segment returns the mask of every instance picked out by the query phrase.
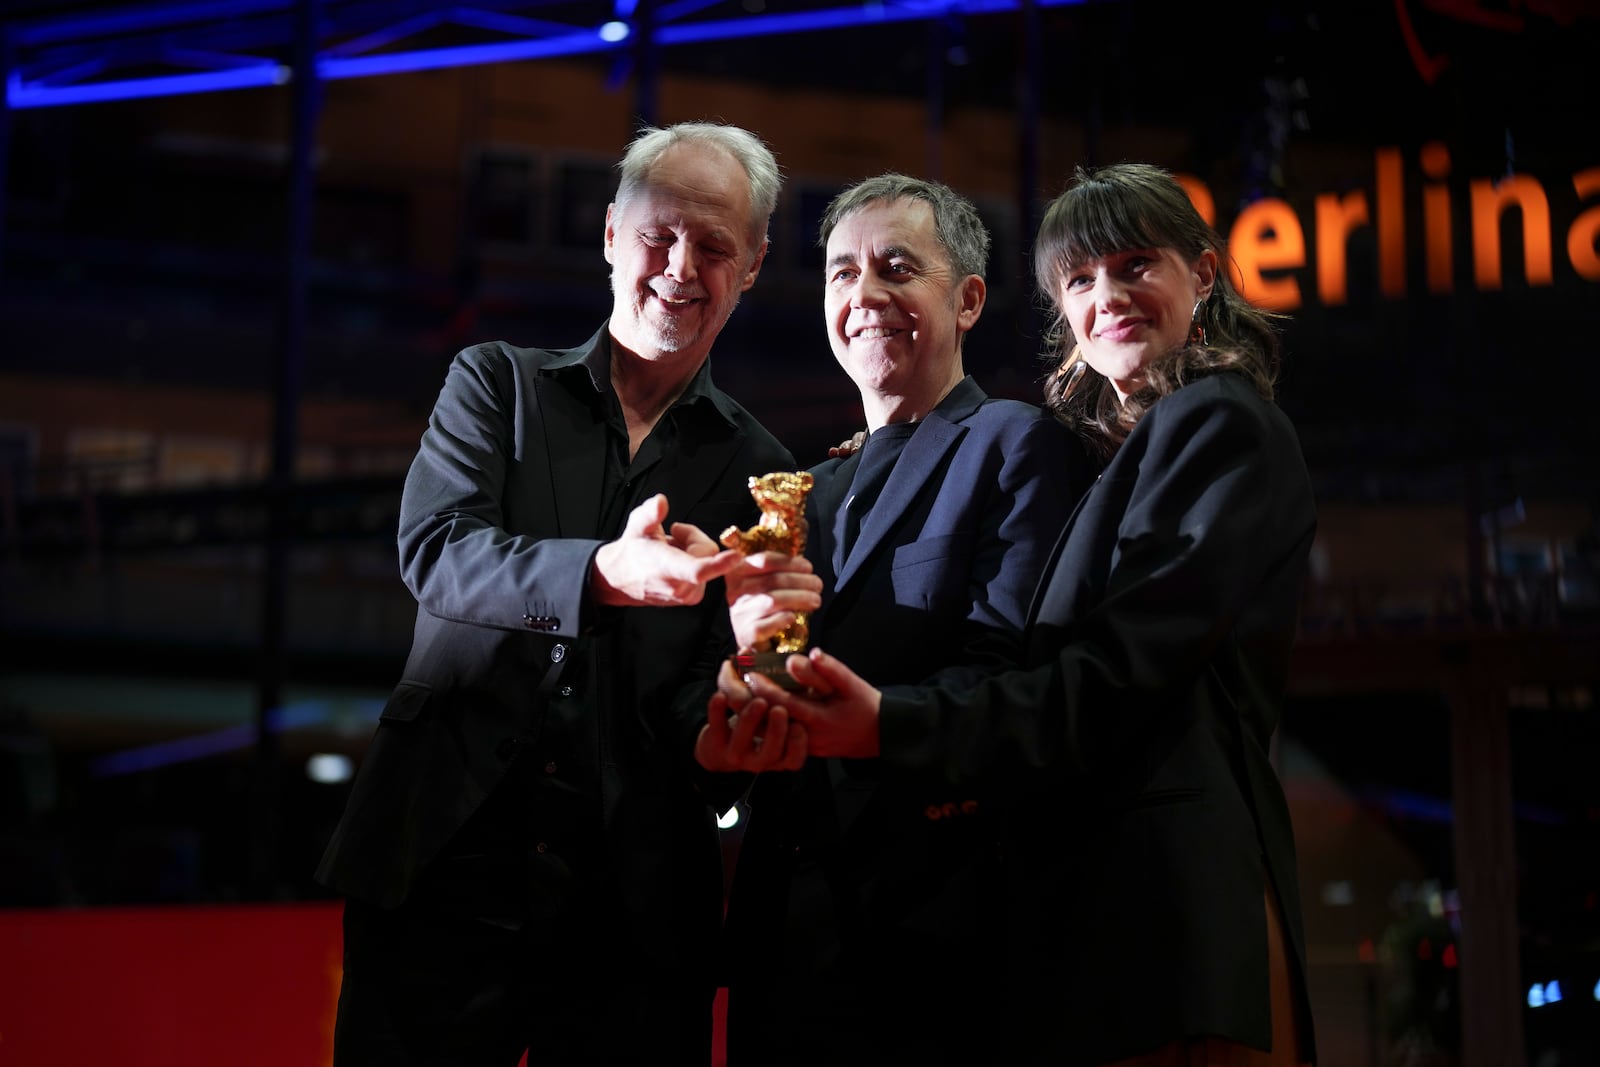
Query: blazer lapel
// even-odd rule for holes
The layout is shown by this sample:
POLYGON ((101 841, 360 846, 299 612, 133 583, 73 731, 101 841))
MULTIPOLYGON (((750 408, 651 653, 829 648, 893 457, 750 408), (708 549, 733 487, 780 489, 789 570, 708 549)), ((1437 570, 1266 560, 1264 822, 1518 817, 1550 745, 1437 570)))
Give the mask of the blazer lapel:
POLYGON ((1098 475, 1081 496, 1063 527, 1041 572, 1042 578, 1035 588, 1025 627, 1031 645, 1041 628, 1064 626, 1075 617, 1074 601, 1081 590, 1077 582, 1057 581, 1061 558, 1080 516, 1089 502, 1101 488, 1105 474, 1098 475))
POLYGON ((863 519, 856 541, 839 569, 837 588, 844 588, 879 547, 889 532, 916 500, 921 491, 941 468, 942 461, 964 434, 964 429, 935 413, 922 420, 898 459, 881 494, 863 519))
POLYGON ((839 555, 842 531, 839 525, 843 516, 843 499, 861 459, 858 451, 838 462, 813 469, 815 484, 808 498, 808 542, 806 555, 813 560, 815 571, 824 578, 824 595, 836 587, 836 576, 843 562, 839 555))

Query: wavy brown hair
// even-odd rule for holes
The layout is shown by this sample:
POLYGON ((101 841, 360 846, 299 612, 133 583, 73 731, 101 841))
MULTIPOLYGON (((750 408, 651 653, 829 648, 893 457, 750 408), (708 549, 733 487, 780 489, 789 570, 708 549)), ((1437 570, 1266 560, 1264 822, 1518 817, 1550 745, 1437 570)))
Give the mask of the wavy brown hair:
POLYGON ((1033 254, 1037 286, 1053 318, 1045 336, 1045 405, 1108 459, 1156 400, 1199 378, 1224 371, 1243 373, 1265 400, 1273 402, 1279 355, 1277 324, 1282 316, 1251 306, 1231 283, 1224 240, 1198 213, 1183 188, 1167 170, 1146 163, 1121 163, 1090 170, 1078 167, 1068 188, 1051 202, 1040 225, 1033 254), (1210 248, 1220 261, 1211 293, 1201 310, 1207 344, 1189 344, 1145 368, 1144 385, 1121 402, 1112 384, 1084 361, 1057 299, 1061 284, 1077 264, 1137 248, 1171 248, 1191 263, 1210 248))

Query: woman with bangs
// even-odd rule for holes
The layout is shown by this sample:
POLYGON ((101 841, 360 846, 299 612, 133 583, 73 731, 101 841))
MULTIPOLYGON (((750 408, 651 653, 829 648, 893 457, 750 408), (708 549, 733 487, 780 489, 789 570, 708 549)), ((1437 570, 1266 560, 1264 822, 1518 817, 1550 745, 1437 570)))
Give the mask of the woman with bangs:
POLYGON ((1028 629, 1028 665, 961 692, 932 687, 871 687, 822 648, 790 659, 789 672, 811 692, 801 697, 756 678, 752 688, 767 706, 787 708, 812 756, 878 757, 882 775, 945 779, 1005 812, 1000 864, 1005 893, 994 933, 1006 939, 1015 1013, 996 1023, 996 1063, 1156 1067, 1289 1067, 1314 1062, 1295 852, 1288 806, 1268 750, 1278 725, 1316 518, 1311 486, 1293 426, 1273 401, 1278 352, 1275 317, 1248 304, 1228 278, 1223 243, 1168 172, 1145 164, 1119 164, 1078 173, 1044 215, 1034 253, 1038 284, 1054 313, 1046 404, 1098 452, 1106 466, 1065 529, 1036 594, 1028 629))

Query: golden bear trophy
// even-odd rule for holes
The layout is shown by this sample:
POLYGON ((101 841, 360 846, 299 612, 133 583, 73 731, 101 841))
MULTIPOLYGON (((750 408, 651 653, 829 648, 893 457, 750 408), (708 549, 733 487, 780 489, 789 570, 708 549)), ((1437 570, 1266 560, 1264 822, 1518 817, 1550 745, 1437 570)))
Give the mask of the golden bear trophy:
MULTIPOLYGON (((776 472, 749 479, 748 485, 761 514, 758 523, 747 530, 732 526, 723 531, 719 539, 721 544, 746 556, 763 551, 773 551, 795 556, 803 554, 807 538, 806 498, 815 481, 809 472, 776 472)), ((810 640, 806 613, 798 613, 791 625, 762 641, 759 647, 739 649, 731 661, 741 678, 757 672, 792 692, 800 688, 784 667, 789 654, 804 652, 810 640)))

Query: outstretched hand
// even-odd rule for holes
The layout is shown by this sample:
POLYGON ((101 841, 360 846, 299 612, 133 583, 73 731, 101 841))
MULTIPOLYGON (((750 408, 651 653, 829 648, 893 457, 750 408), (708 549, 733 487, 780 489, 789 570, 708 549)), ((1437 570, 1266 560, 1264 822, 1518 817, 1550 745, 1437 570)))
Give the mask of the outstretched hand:
POLYGON ((805 694, 789 692, 758 674, 745 679, 754 698, 766 702, 770 713, 786 710, 791 728, 804 728, 809 755, 828 757, 868 758, 880 755, 878 720, 882 694, 842 662, 817 647, 805 655, 791 655, 787 662, 789 674, 806 690, 805 694))
POLYGON ((591 573, 591 587, 598 602, 616 606, 682 606, 698 604, 703 598, 706 584, 732 570, 743 558, 737 551, 723 550, 707 535, 692 524, 674 523, 668 531, 662 525, 668 510, 667 497, 658 493, 632 510, 621 537, 602 546, 595 555, 591 573))

